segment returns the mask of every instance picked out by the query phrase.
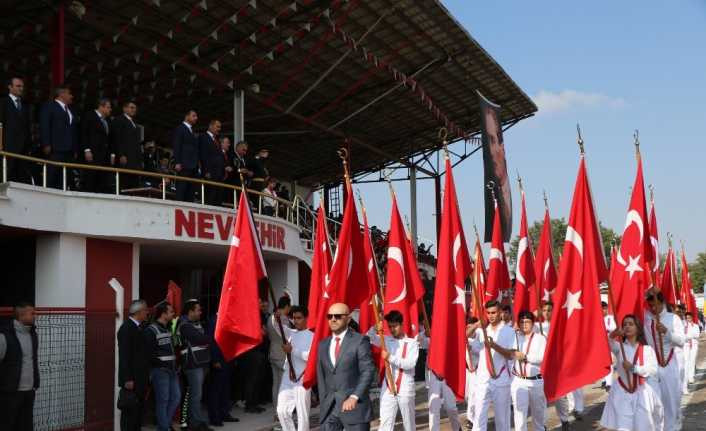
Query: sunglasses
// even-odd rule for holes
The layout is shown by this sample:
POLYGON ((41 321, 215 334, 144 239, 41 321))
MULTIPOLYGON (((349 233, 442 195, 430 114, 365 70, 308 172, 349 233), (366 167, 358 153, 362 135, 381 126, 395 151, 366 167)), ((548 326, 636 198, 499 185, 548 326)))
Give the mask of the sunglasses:
POLYGON ((349 314, 345 313, 341 313, 343 314, 327 314, 326 316, 328 320, 340 320, 349 314))

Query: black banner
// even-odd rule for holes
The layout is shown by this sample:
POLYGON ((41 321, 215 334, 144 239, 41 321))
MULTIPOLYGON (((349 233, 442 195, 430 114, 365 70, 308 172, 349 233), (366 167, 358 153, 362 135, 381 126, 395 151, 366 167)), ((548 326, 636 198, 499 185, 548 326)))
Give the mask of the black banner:
POLYGON ((479 92, 480 108, 484 168, 485 222, 485 242, 490 242, 492 237, 494 206, 492 193, 487 185, 492 184, 499 206, 504 242, 509 242, 512 231, 512 209, 511 186, 507 171, 504 142, 500 116, 501 107, 491 102, 479 92))

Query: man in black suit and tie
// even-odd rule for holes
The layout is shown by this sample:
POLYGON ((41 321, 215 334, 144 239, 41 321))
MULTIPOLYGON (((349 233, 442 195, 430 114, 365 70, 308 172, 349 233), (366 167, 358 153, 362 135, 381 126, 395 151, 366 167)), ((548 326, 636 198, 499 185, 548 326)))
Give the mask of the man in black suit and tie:
MULTIPOLYGON (((45 104, 40 112, 40 136, 41 144, 44 153, 49 155, 50 160, 58 162, 74 162, 78 148, 77 118, 69 108, 74 98, 69 87, 65 85, 59 85, 54 91, 55 99, 45 104)), ((47 185, 56 188, 62 188, 63 183, 62 168, 57 166, 49 166, 47 170, 47 185)), ((67 188, 70 183, 67 171, 67 188)))
MULTIPOLYGON (((86 164, 98 166, 108 166, 110 158, 110 127, 107 120, 111 113, 111 103, 109 99, 105 98, 100 98, 97 103, 96 109, 85 114, 81 122, 81 133, 82 161, 86 164)), ((92 170, 85 170, 82 173, 84 191, 97 193, 107 192, 109 187, 111 176, 108 172, 92 170)))
MULTIPOLYGON (((178 176, 196 178, 197 174, 199 159, 199 143, 191 128, 196 124, 198 117, 195 110, 189 110, 186 114, 182 123, 175 128, 172 138, 173 150, 173 156, 175 160, 175 170, 178 176)), ((178 181, 176 185, 176 199, 180 201, 193 202, 196 188, 196 184, 188 181, 178 181)))
MULTIPOLYGON (((218 120, 211 120, 207 132, 199 136, 198 141, 203 178, 213 181, 221 182, 225 180, 225 161, 221 147, 219 136, 221 128, 221 122, 218 120)), ((223 203, 224 189, 220 187, 205 186, 205 203, 209 205, 220 205, 223 203)))
MULTIPOLYGON (((116 116, 110 124, 112 153, 110 158, 111 164, 116 164, 117 167, 136 170, 142 170, 142 156, 140 150, 140 132, 135 122, 135 116, 137 111, 137 107, 134 101, 128 100, 123 102, 122 107, 122 115, 116 116)), ((136 187, 140 178, 136 175, 121 174, 120 177, 120 189, 128 189, 136 187)))
MULTIPOLYGON (((2 123, 2 141, 0 145, 0 150, 26 155, 29 155, 31 148, 31 136, 30 107, 22 99, 24 92, 24 81, 18 77, 12 77, 7 81, 8 95, 0 100, 0 123, 2 123)), ((28 164, 24 161, 12 158, 7 158, 7 180, 27 182, 29 178, 28 164)), ((0 173, 3 168, 0 164, 0 173)))
POLYGON ((369 338, 349 329, 350 311, 346 304, 336 303, 329 308, 327 318, 332 334, 320 342, 317 360, 317 382, 320 398, 320 420, 322 431, 357 430, 366 431, 370 429, 372 414, 371 402, 369 396, 369 388, 376 374, 376 370, 372 358, 369 338))
POLYGON ((139 431, 141 426, 145 394, 148 382, 149 366, 149 353, 143 338, 141 325, 147 319, 148 309, 145 300, 137 300, 132 302, 129 308, 129 318, 124 321, 117 333, 119 357, 118 383, 120 387, 130 391, 134 391, 137 398, 137 405, 135 409, 122 411, 120 420, 121 426, 121 431, 139 431))

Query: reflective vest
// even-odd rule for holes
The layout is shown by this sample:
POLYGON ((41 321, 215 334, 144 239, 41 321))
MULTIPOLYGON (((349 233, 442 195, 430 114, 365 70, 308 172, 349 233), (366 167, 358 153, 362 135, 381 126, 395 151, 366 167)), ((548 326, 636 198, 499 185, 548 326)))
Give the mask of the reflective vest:
POLYGON ((177 329, 177 332, 182 344, 180 352, 182 363, 187 369, 197 368, 207 366, 210 362, 210 348, 209 343, 198 343, 194 340, 190 339, 189 334, 196 332, 203 338, 205 332, 200 322, 192 322, 185 318, 177 329), (184 327, 188 327, 185 335, 184 327))
POLYGON ((153 365, 154 368, 163 368, 176 369, 176 358, 173 344, 171 331, 156 323, 152 323, 147 328, 154 333, 156 341, 156 354, 154 358, 153 365))

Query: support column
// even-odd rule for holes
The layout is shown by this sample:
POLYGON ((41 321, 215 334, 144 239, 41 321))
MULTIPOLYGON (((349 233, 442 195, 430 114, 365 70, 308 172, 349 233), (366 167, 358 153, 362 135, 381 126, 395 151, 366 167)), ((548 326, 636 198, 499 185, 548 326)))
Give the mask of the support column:
POLYGON ((234 90, 234 97, 233 101, 234 105, 234 117, 233 121, 234 133, 234 144, 244 140, 244 92, 241 90, 234 90))
POLYGON ((416 254, 417 248, 417 240, 418 236, 417 227, 417 171, 415 167, 411 167, 410 170, 410 226, 412 241, 412 246, 416 254))
POLYGON ((65 5, 62 1, 58 6, 57 12, 53 20, 51 54, 51 71, 52 87, 54 88, 63 83, 64 79, 65 61, 65 5))
POLYGON ((86 241, 85 237, 67 234, 46 234, 37 237, 35 274, 35 303, 36 307, 59 308, 83 308, 86 304, 86 241))

